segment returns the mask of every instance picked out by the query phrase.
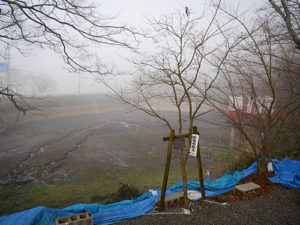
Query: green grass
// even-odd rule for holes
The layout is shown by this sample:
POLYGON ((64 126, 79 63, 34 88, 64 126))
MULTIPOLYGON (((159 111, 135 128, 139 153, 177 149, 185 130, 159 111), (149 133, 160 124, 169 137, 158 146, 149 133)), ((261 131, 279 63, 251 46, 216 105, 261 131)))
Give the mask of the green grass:
MULTIPOLYGON (((12 187, 5 187, 0 190, 0 216, 5 215, 39 206, 43 206, 55 208, 63 208, 74 204, 85 203, 92 203, 97 202, 103 204, 110 203, 119 200, 116 196, 121 183, 125 184, 129 184, 130 187, 136 188, 141 193, 147 192, 150 189, 161 188, 164 169, 151 171, 147 169, 133 167, 115 168, 110 168, 110 174, 106 175, 101 174, 97 177, 94 173, 90 181, 86 180, 73 184, 69 183, 61 184, 54 184, 28 185, 20 189, 12 187)), ((180 170, 179 166, 170 169, 168 188, 176 183, 181 181, 180 170)), ((189 172, 190 180, 197 180, 197 170, 193 170, 189 172)))
POLYGON ((250 157, 252 158, 248 158, 243 160, 236 160, 226 168, 226 171, 230 172, 241 171, 247 168, 255 162, 255 158, 254 157, 250 157))
MULTIPOLYGON (((128 184, 130 187, 135 188, 141 193, 145 193, 150 189, 161 189, 162 181, 164 172, 165 154, 146 155, 131 163, 135 166, 121 167, 105 165, 101 168, 95 169, 86 169, 80 171, 81 180, 74 180, 73 183, 52 184, 28 185, 22 188, 5 187, 0 190, 0 215, 5 215, 24 210, 39 206, 43 206, 55 208, 63 208, 74 204, 85 203, 93 203, 97 202, 103 204, 111 203, 120 199, 117 195, 120 184, 128 184)), ((179 160, 177 157, 172 158, 168 182, 168 188, 177 183, 182 181, 179 160)), ((195 160, 189 160, 187 167, 188 181, 199 181, 197 165, 195 160)), ((227 160, 230 156, 230 152, 217 150, 204 149, 200 152, 210 152, 215 155, 215 159, 227 160)), ((223 171, 219 172, 218 176, 222 175, 223 171)), ((206 169, 204 165, 203 170, 205 174, 206 169)))

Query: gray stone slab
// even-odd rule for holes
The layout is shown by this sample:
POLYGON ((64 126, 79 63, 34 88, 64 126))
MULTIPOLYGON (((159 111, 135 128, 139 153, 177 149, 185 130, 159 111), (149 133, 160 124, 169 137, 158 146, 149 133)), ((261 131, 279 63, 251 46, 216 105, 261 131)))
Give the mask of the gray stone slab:
POLYGON ((234 188, 244 193, 255 190, 261 188, 260 186, 253 182, 249 182, 249 183, 238 185, 234 188))
POLYGON ((166 203, 171 201, 179 199, 183 197, 183 193, 177 192, 179 193, 176 193, 166 196, 165 201, 166 203))

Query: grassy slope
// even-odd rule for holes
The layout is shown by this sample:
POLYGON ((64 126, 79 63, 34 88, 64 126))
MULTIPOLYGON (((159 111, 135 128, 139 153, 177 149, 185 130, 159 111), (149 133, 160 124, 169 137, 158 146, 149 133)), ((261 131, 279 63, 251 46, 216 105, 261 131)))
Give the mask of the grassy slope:
MULTIPOLYGON (((103 204, 111 201, 111 194, 116 193, 121 183, 134 186, 144 193, 151 189, 161 188, 162 181, 164 170, 165 154, 161 154, 145 155, 144 158, 140 158, 134 162, 134 166, 122 167, 104 165, 101 169, 94 170, 92 169, 82 171, 81 177, 87 177, 79 182, 56 184, 27 185, 20 188, 6 187, 0 190, 0 215, 5 215, 24 210, 39 206, 45 206, 55 208, 63 208, 74 204, 85 203, 92 203, 97 202, 103 204)), ((178 182, 181 182, 179 160, 175 152, 173 155, 169 177, 168 188, 178 182)), ((196 159, 190 159, 187 167, 188 179, 191 181, 198 181, 198 173, 196 159)), ((219 154, 212 150, 207 149, 203 149, 202 152, 209 152, 215 156, 215 161, 219 160, 222 163, 230 158, 228 151, 225 151, 219 154)), ((211 168, 211 177, 216 178, 222 175, 225 167, 224 165, 220 166, 215 163, 211 168)), ((205 173, 208 166, 205 164, 203 169, 205 173)))

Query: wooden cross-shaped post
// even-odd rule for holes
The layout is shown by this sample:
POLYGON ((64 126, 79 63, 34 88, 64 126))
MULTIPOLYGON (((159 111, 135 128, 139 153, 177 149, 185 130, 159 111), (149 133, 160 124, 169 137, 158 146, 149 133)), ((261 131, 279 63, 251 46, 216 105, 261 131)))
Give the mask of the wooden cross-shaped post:
POLYGON ((159 211, 163 211, 165 203, 165 197, 167 186, 169 171, 170 166, 171 162, 171 158, 173 146, 174 140, 180 138, 184 138, 188 137, 189 134, 183 134, 175 136, 175 134, 174 130, 170 130, 170 136, 168 137, 163 137, 163 141, 169 141, 168 145, 168 149, 166 162, 164 174, 163 180, 162 191, 159 206, 159 211))
POLYGON ((163 211, 164 206, 165 202, 165 195, 167 186, 169 171, 171 160, 172 151, 173 147, 173 143, 175 134, 174 130, 170 130, 170 134, 169 138, 168 149, 166 162, 164 174, 162 190, 159 207, 159 210, 160 212, 163 211))
MULTIPOLYGON (((169 171, 171 162, 171 158, 174 140, 176 139, 183 138, 188 138, 190 134, 186 134, 176 135, 175 137, 175 133, 174 130, 170 130, 170 136, 168 137, 163 137, 163 141, 169 141, 168 145, 168 149, 166 163, 165 168, 163 181, 162 190, 159 206, 159 211, 163 211, 165 203, 165 197, 167 186, 169 171)), ((203 177, 202 167, 200 153, 200 149, 199 144, 198 142, 197 151, 197 156, 198 168, 200 185, 202 198, 205 198, 204 184, 203 177)), ((199 133, 196 126, 194 126, 193 129, 193 133, 199 135, 199 133)))

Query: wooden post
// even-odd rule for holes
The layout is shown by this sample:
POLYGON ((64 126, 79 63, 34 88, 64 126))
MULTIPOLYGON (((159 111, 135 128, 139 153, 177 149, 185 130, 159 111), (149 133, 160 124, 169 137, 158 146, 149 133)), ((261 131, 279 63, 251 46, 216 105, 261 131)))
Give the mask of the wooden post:
POLYGON ((169 172, 171 160, 172 150, 173 149, 174 133, 175 133, 174 130, 171 129, 170 131, 170 135, 169 139, 168 148, 167 156, 165 168, 163 181, 162 190, 159 206, 159 210, 160 212, 163 211, 165 202, 165 197, 167 186, 169 172))
MULTIPOLYGON (((199 177, 200 187, 201 191, 202 199, 205 199, 206 198, 205 194, 204 183, 202 167, 200 152, 200 149, 199 144, 198 142, 197 151, 197 159, 198 169, 199 177)), ((198 134, 199 136, 199 131, 198 133, 197 128, 196 126, 193 126, 193 132, 194 134, 198 134)), ((199 140, 200 142, 200 137, 199 140)))

